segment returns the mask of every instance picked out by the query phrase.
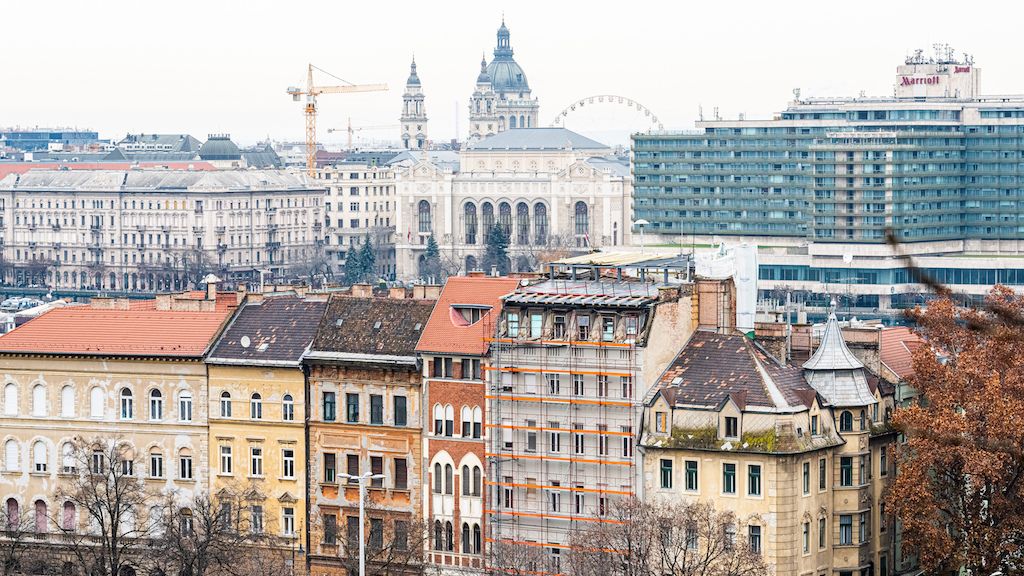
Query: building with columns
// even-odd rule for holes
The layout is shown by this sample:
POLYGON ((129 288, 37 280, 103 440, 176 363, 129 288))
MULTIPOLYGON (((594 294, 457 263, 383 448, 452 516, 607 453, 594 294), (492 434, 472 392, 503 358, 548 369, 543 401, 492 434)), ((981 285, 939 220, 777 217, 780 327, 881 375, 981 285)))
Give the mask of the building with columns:
POLYGON ((449 274, 478 269, 484 253, 486 232, 495 222, 503 225, 509 238, 510 270, 533 270, 540 256, 551 251, 585 251, 628 243, 632 188, 627 159, 614 157, 610 147, 563 128, 526 128, 503 132, 471 143, 459 153, 459 165, 439 164, 426 156, 407 166, 396 167, 396 278, 417 279, 429 236, 433 235, 441 250, 442 262, 449 274))
POLYGON ((425 110, 424 95, 418 74, 414 57, 410 67, 410 74, 407 81, 405 93, 403 95, 403 110, 400 118, 401 126, 401 140, 405 149, 418 150, 427 148, 427 118, 425 110))
POLYGON ((539 126, 539 103, 532 93, 524 71, 514 59, 510 39, 510 33, 503 20, 497 34, 497 45, 493 53, 494 59, 488 64, 484 57, 481 62, 481 69, 477 79, 475 89, 470 100, 470 139, 483 138, 509 129, 524 128, 534 128, 539 126))

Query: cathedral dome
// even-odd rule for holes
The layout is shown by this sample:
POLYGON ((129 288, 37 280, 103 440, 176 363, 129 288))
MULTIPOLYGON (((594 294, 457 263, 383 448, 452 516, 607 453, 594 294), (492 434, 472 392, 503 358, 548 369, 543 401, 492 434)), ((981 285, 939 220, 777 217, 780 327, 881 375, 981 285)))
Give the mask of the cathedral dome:
POLYGON ((510 42, 510 33, 503 20, 497 34, 497 46, 494 52, 494 59, 487 67, 486 71, 491 81, 494 90, 498 92, 526 92, 530 90, 526 76, 521 67, 515 62, 510 42))
POLYGON ((407 80, 407 86, 418 86, 421 84, 418 77, 415 59, 413 58, 410 69, 410 74, 407 80))

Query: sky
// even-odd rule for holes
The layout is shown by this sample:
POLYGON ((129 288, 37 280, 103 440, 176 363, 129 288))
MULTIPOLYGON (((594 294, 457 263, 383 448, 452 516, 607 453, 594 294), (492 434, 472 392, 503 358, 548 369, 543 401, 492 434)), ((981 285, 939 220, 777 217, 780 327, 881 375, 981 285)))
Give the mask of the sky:
MULTIPOLYGON (((945 43, 974 56, 985 94, 1024 93, 1019 38, 1024 2, 868 1, 851 2, 693 1, 453 1, 321 2, 177 0, 166 2, 122 1, 78 2, 62 1, 4 3, 4 50, 0 56, 0 126, 86 127, 115 140, 127 133, 185 132, 204 140, 211 133, 228 133, 241 145, 266 139, 299 140, 305 136, 301 106, 284 92, 289 85, 304 86, 307 62, 353 83, 388 83, 389 92, 321 96, 319 123, 320 141, 333 146, 345 142, 345 131, 327 133, 330 128, 386 126, 356 132, 357 145, 397 139, 402 93, 414 53, 426 98, 430 138, 436 142, 466 136, 469 104, 482 53, 490 60, 502 16, 510 30, 512 47, 539 102, 542 125, 549 125, 562 110, 587 96, 607 94, 632 98, 650 109, 666 129, 692 129, 700 108, 708 119, 717 107, 722 118, 766 118, 785 107, 799 87, 803 96, 891 95, 896 66, 915 49, 945 43)), ((565 118, 566 127, 609 141, 657 126, 631 108, 608 104, 583 107, 565 118)), ((332 77, 318 75, 317 83, 337 83, 332 77)))

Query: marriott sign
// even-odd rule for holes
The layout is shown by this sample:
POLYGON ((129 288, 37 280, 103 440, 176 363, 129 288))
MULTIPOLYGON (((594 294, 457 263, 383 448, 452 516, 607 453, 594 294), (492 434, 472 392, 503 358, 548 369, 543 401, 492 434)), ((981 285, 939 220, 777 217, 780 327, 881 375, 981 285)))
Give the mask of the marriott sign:
POLYGON ((939 76, 914 77, 902 76, 900 83, 901 86, 923 85, 935 85, 939 84, 939 76))

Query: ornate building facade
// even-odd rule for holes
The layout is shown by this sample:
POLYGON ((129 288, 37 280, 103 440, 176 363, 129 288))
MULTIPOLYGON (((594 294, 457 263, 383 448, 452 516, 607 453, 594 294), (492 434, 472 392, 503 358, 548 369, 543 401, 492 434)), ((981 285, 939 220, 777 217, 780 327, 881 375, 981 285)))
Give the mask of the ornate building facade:
POLYGON ((407 81, 405 93, 403 95, 403 111, 400 118, 401 126, 401 140, 405 149, 418 150, 427 148, 427 118, 425 110, 424 95, 418 74, 415 59, 413 59, 410 68, 410 74, 407 81))
POLYGON ((492 61, 488 64, 485 58, 481 60, 481 69, 477 79, 475 89, 470 99, 470 139, 486 137, 510 129, 539 127, 539 103, 532 93, 524 71, 514 59, 510 39, 510 33, 503 20, 497 34, 497 43, 492 61))

